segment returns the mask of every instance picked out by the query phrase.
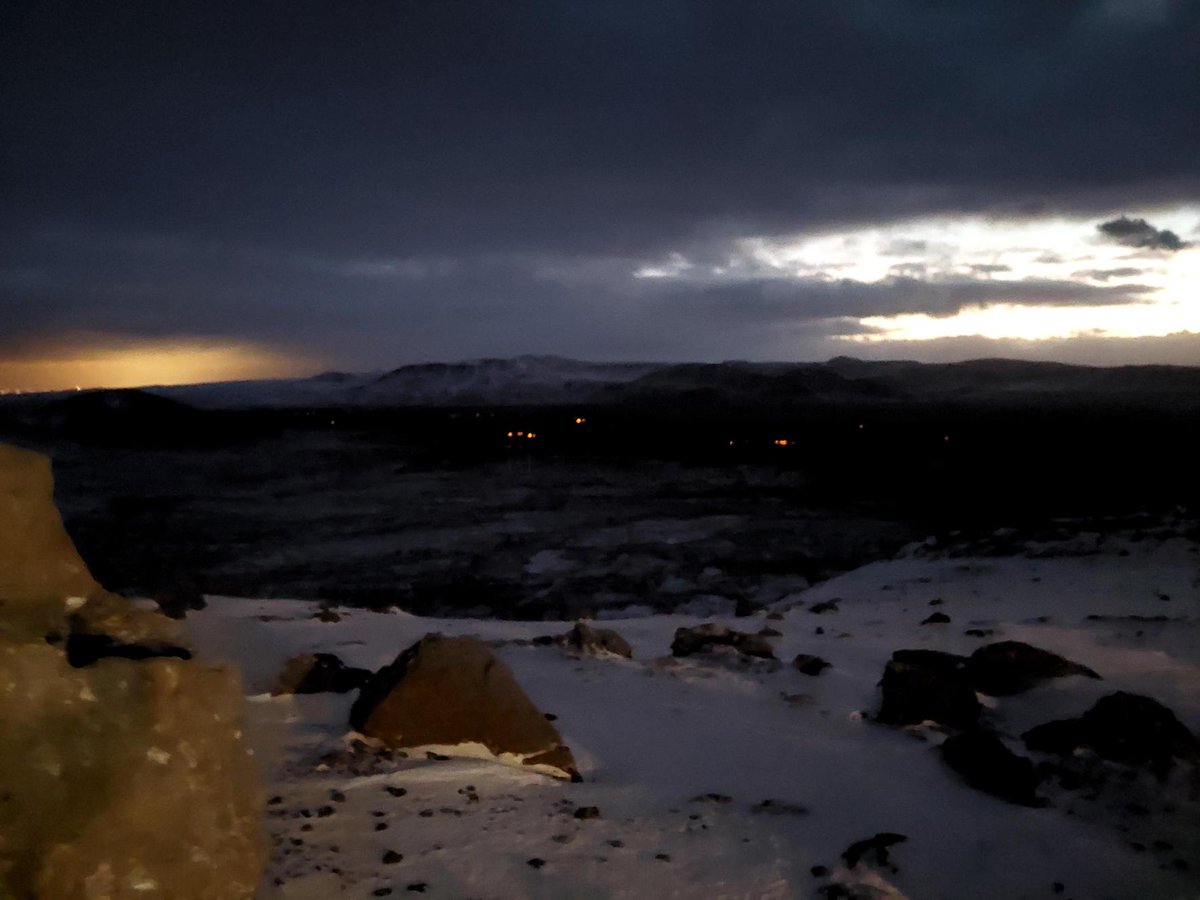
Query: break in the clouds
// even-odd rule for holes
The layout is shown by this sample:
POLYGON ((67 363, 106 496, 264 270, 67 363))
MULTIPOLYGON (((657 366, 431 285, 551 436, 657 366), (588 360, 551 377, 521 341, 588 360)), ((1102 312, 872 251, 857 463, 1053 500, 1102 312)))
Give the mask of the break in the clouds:
POLYGON ((86 332, 122 340, 251 342, 353 369, 417 360, 537 352, 632 358, 815 358, 843 351, 839 336, 893 333, 873 319, 928 315, 946 327, 964 312, 1041 309, 1066 335, 1087 330, 1087 312, 1153 308, 1153 335, 1193 329, 1195 300, 1178 285, 1195 267, 1190 238, 1200 220, 1200 83, 1184 75, 1200 63, 1200 5, 1179 0, 1013 0, 1003 3, 843 0, 731 4, 714 0, 381 4, 203 2, 83 4, 55 0, 0 9, 5 136, 0 154, 0 347, 22 348, 86 332))
POLYGON ((1102 223, 1097 227, 1102 234, 1126 246, 1155 250, 1178 251, 1191 245, 1182 240, 1176 233, 1168 229, 1157 229, 1144 219, 1123 217, 1102 223))

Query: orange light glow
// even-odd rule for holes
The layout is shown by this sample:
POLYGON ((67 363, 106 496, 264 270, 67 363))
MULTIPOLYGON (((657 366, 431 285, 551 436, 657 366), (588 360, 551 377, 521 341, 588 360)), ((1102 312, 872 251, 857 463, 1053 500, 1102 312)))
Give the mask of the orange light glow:
POLYGON ((135 340, 106 338, 101 336, 92 341, 47 346, 9 358, 0 357, 0 390, 25 392, 188 384, 301 376, 319 369, 320 361, 249 342, 220 342, 197 340, 135 340))
POLYGON ((776 446, 785 447, 789 446, 790 442, 786 439, 777 439, 773 441, 776 446))
POLYGON ((575 417, 575 424, 581 425, 586 423, 586 418, 582 417, 575 417))

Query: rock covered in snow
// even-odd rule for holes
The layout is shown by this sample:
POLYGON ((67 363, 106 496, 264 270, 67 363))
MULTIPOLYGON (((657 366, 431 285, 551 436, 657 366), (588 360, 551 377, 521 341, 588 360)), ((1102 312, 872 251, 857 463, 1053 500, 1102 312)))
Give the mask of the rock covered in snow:
POLYGON ((433 747, 485 752, 507 763, 532 767, 558 777, 579 779, 574 758, 557 731, 522 690, 509 668, 476 638, 429 634, 401 653, 394 662, 378 671, 365 683, 350 712, 351 727, 394 748, 433 747))
POLYGON ((262 824, 262 792, 241 738, 241 684, 232 670, 201 665, 181 643, 176 624, 160 614, 141 610, 101 588, 92 578, 65 531, 53 503, 49 461, 43 456, 0 445, 0 722, 0 767, 5 783, 0 795, 0 896, 19 898, 178 898, 182 900, 234 900, 253 897, 265 858, 262 824))
POLYGON ((287 660, 270 692, 272 696, 291 694, 305 694, 329 692, 343 693, 360 688, 372 674, 369 670, 346 666, 335 654, 329 653, 300 654, 287 660))
POLYGON ((677 658, 710 651, 716 647, 727 646, 746 656, 771 660, 776 660, 772 646, 765 638, 758 635, 741 632, 722 626, 711 623, 706 623, 691 628, 683 627, 676 630, 671 647, 672 655, 677 658))

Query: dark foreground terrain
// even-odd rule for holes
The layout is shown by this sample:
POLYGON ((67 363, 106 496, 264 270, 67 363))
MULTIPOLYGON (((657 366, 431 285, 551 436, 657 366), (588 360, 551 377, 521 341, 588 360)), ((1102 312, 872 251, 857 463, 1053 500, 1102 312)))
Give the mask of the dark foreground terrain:
POLYGON ((935 402, 866 396, 796 402, 768 396, 749 399, 690 389, 681 393, 624 396, 619 401, 529 406, 407 406, 204 409, 144 392, 100 392, 30 399, 0 407, 0 438, 48 452, 56 462, 58 499, 70 530, 101 581, 120 591, 149 594, 178 589, 241 596, 315 598, 355 605, 402 607, 419 613, 530 618, 566 617, 636 606, 746 612, 819 580, 931 536, 978 547, 994 541, 997 529, 1017 529, 1021 535, 1148 526, 1159 516, 1200 509, 1200 422, 1191 407, 1062 396, 1031 403, 935 402))

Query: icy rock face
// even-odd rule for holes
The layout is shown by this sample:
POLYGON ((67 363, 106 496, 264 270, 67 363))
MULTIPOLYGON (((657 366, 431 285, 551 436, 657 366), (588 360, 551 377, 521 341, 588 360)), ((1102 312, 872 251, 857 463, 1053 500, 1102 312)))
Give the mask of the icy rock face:
POLYGON ((62 526, 53 502, 49 462, 45 457, 0 444, 0 723, 0 897, 87 900, 132 898, 194 900, 252 898, 266 853, 260 829, 262 794, 240 733, 241 691, 236 673, 185 659, 175 623, 105 592, 91 577, 62 526), (67 649, 82 638, 94 651, 73 666, 67 649))
POLYGON ((351 727, 394 748, 438 747, 446 751, 465 746, 482 749, 503 762, 534 767, 554 776, 579 780, 574 758, 557 731, 522 690, 509 668, 478 639, 429 634, 400 654, 394 662, 380 670, 365 684, 351 711, 351 727))

